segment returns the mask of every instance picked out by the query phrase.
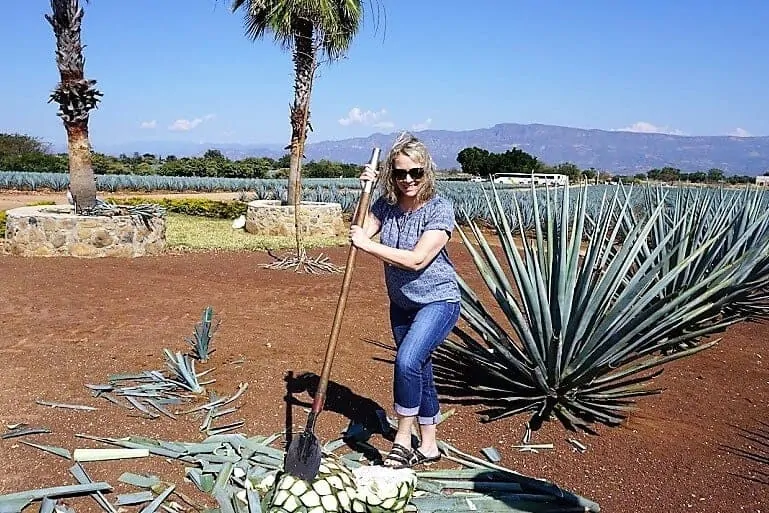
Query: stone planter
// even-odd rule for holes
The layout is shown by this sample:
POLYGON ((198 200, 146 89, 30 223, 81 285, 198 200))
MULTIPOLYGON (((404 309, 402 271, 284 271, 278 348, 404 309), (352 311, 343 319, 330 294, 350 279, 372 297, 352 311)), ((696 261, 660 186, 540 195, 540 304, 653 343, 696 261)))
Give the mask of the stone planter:
POLYGON ((150 218, 146 225, 138 216, 83 216, 75 215, 72 207, 65 205, 18 207, 7 212, 5 251, 13 255, 28 256, 121 257, 134 257, 161 253, 165 249, 166 241, 165 233, 166 225, 165 218, 150 218))
MULTIPOLYGON (((279 200, 257 200, 248 203, 246 218, 245 230, 252 234, 276 236, 295 236, 295 230, 294 207, 289 205, 283 206, 279 200)), ((300 224, 300 234, 304 236, 325 237, 344 237, 347 233, 343 217, 343 212, 340 203, 302 202, 299 210, 300 224)))

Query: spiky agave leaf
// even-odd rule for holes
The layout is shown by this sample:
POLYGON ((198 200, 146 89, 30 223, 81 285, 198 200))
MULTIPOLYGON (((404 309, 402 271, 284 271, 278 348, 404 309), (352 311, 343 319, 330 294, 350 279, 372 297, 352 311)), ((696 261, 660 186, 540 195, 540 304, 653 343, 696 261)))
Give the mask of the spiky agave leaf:
MULTIPOLYGON (((646 258, 652 249, 660 244, 664 236, 673 230, 674 234, 666 243, 672 254, 670 261, 663 269, 665 273, 673 266, 683 261, 705 241, 714 238, 718 241, 696 258, 660 293, 661 297, 674 295, 679 291, 703 279, 714 270, 729 264, 738 267, 743 277, 734 281, 733 286, 723 290, 710 311, 704 313, 697 323, 701 326, 719 322, 719 317, 726 314, 720 321, 726 324, 740 320, 748 315, 766 315, 761 307, 768 306, 766 300, 766 287, 769 282, 769 211, 766 207, 766 194, 746 188, 743 192, 708 189, 679 189, 670 197, 659 188, 648 187, 645 192, 647 210, 653 210, 657 205, 665 204, 664 214, 658 217, 641 258, 646 258)), ((625 231, 636 223, 632 212, 619 222, 625 231)))
POLYGON ((195 366, 195 361, 187 355, 184 355, 179 352, 173 353, 169 349, 164 349, 167 365, 174 375, 175 379, 168 380, 194 393, 201 393, 205 391, 198 379, 200 375, 196 373, 195 366))
POLYGON ((200 322, 195 325, 192 338, 188 337, 184 339, 191 345, 193 351, 191 356, 204 362, 208 360, 209 356, 216 350, 210 348, 211 341, 215 332, 218 327, 219 323, 214 324, 213 321, 214 312, 212 307, 209 306, 204 309, 200 322))
POLYGON ((592 421, 613 425, 620 423, 635 397, 658 392, 647 388, 645 383, 660 373, 658 366, 712 346, 714 342, 668 356, 652 355, 667 346, 714 333, 723 327, 717 324, 687 331, 680 328, 712 308, 712 298, 738 276, 730 265, 715 270, 703 280, 669 296, 659 294, 717 240, 706 240, 684 260, 674 263, 667 242, 674 236, 672 231, 642 259, 649 235, 663 211, 662 204, 650 213, 647 220, 632 227, 622 239, 617 220, 632 206, 628 199, 621 200, 618 191, 610 198, 605 191, 594 220, 587 217, 587 187, 582 187, 577 201, 571 206, 569 189, 545 197, 546 216, 539 216, 540 203, 534 195, 535 229, 531 240, 523 230, 514 238, 493 184, 492 216, 508 269, 507 273, 475 223, 467 221, 479 249, 474 247, 461 228, 457 227, 494 301, 512 329, 505 329, 466 282, 460 279, 463 318, 469 327, 455 329, 458 340, 449 340, 437 350, 434 364, 436 377, 442 392, 465 401, 488 404, 488 421, 531 410, 535 424, 556 414, 566 426, 587 429, 592 421), (583 253, 582 246, 587 224, 593 228, 583 253), (560 209, 560 223, 552 212, 560 209))

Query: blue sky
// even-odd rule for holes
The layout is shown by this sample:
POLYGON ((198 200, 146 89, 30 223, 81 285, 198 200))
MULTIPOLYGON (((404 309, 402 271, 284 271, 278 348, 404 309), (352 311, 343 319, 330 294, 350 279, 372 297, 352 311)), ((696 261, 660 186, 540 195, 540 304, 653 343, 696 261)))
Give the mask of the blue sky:
MULTIPOLYGON (((312 104, 313 131, 310 141, 344 138, 405 129, 474 129, 505 122, 554 124, 574 127, 668 132, 689 135, 769 135, 769 32, 769 1, 745 0, 731 3, 720 0, 567 1, 545 0, 379 0, 387 12, 376 33, 370 16, 346 59, 323 67, 316 81, 312 104)), ((83 26, 87 78, 96 79, 104 95, 100 108, 90 115, 93 145, 148 140, 209 142, 288 143, 288 107, 292 97, 293 76, 290 57, 268 39, 251 43, 244 35, 242 15, 229 12, 230 0, 93 0, 87 6, 83 26)), ((7 49, 0 84, 0 132, 25 132, 58 144, 65 142, 63 126, 46 97, 58 81, 52 31, 42 16, 51 9, 48 0, 7 1, 0 19, 0 44, 7 49)))

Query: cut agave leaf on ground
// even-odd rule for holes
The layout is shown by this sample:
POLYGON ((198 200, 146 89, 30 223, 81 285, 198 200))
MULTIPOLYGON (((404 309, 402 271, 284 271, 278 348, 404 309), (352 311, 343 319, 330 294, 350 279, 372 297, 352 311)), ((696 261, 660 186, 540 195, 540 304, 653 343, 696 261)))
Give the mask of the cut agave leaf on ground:
MULTIPOLYGON (((82 466, 78 462, 74 466, 69 469, 71 473, 80 484, 88 484, 93 483, 93 481, 82 466)), ((100 507, 107 513, 117 513, 117 510, 109 503, 101 492, 102 491, 97 491, 90 495, 100 507)))
POLYGON ((499 453, 496 448, 492 447, 488 447, 481 449, 482 454, 492 463, 497 463, 501 461, 501 457, 499 453))
POLYGON ((48 434, 52 432, 48 428, 40 427, 35 427, 29 426, 23 425, 25 426, 16 429, 12 429, 1 435, 0 434, 0 438, 7 439, 19 437, 36 434, 48 434))
POLYGON ((80 448, 74 450, 73 456, 75 460, 80 462, 99 461, 142 458, 150 455, 149 449, 134 448, 106 449, 100 449, 80 448))
POLYGON ((53 498, 71 497, 90 494, 99 491, 108 491, 113 488, 106 482, 93 482, 95 483, 62 486, 36 489, 2 495, 0 495, 0 504, 7 503, 14 503, 20 501, 27 501, 27 503, 42 499, 46 497, 53 498))
POLYGON ((71 459, 72 457, 70 451, 64 448, 53 446, 38 444, 20 439, 20 443, 36 448, 41 450, 61 457, 67 459, 71 459))
POLYGON ((36 404, 49 407, 56 408, 69 409, 87 411, 94 411, 98 410, 98 408, 86 405, 75 404, 59 403, 52 402, 41 400, 36 400, 36 404))
POLYGON ((159 494, 158 494, 156 498, 146 506, 140 510, 140 513, 154 513, 175 489, 174 485, 169 486, 159 494))
POLYGON ((11 500, 3 502, 0 501, 0 513, 21 513, 24 508, 31 502, 23 499, 19 499, 17 500, 11 500))
POLYGON ((160 483, 159 477, 151 475, 141 475, 128 472, 124 472, 118 479, 120 482, 134 486, 149 489, 160 483))
POLYGON ((56 500, 52 499, 48 497, 44 497, 41 502, 39 513, 53 513, 56 505, 56 500))
POLYGON ((140 504, 152 501, 155 495, 150 491, 145 491, 127 493, 118 495, 115 502, 115 506, 123 506, 140 504))

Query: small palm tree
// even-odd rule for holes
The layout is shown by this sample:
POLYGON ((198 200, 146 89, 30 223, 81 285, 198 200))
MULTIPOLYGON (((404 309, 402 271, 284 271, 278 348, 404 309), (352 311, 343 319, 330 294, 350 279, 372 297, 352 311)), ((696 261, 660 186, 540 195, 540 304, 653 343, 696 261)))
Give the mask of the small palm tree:
POLYGON ((276 43, 291 52, 294 65, 294 101, 290 108, 290 119, 292 130, 290 145, 290 168, 287 201, 293 205, 299 205, 301 197, 301 162, 309 124, 311 92, 319 56, 324 56, 331 62, 344 56, 361 26, 364 12, 361 0, 232 0, 232 12, 243 9, 247 36, 253 40, 261 39, 268 33, 272 34, 276 43))
POLYGON ((311 93, 315 74, 319 64, 319 57, 329 61, 334 61, 344 56, 362 25, 364 10, 362 0, 233 0, 231 8, 233 12, 243 9, 247 36, 253 40, 261 39, 270 32, 277 44, 291 52, 294 65, 294 99, 290 109, 291 137, 289 146, 290 154, 290 166, 287 197, 288 204, 294 205, 297 259, 302 259, 300 243, 298 210, 301 202, 301 169, 307 132, 311 127, 309 122, 311 93))
POLYGON ((69 161, 70 188, 77 213, 86 213, 96 205, 96 186, 92 163, 88 129, 89 111, 96 108, 102 94, 95 87, 96 81, 84 79, 84 60, 81 41, 81 24, 84 12, 78 0, 51 0, 52 13, 44 16, 52 26, 56 41, 56 60, 60 75, 60 82, 51 94, 49 102, 54 101, 59 104, 58 116, 60 116, 67 132, 69 161))

